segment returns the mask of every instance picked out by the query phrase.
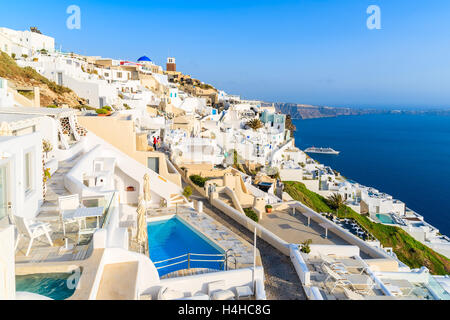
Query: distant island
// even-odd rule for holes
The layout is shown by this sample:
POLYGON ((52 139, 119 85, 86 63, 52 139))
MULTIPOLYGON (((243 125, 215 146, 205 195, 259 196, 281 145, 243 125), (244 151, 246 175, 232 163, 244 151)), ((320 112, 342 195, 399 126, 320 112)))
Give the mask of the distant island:
POLYGON ((443 115, 450 116, 450 109, 440 109, 436 108, 430 109, 390 109, 360 108, 339 107, 319 106, 291 103, 273 103, 277 111, 290 116, 293 119, 309 119, 331 117, 356 115, 379 114, 428 114, 443 115))

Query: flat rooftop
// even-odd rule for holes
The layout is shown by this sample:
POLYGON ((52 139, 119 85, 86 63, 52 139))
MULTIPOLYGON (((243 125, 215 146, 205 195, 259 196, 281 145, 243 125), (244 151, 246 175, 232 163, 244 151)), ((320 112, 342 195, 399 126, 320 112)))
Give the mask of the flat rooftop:
MULTIPOLYGON (((334 234, 331 229, 329 230, 327 236, 324 228, 311 219, 309 226, 308 225, 308 219, 303 215, 297 212, 294 216, 291 212, 292 208, 287 208, 279 210, 275 209, 270 215, 265 213, 263 219, 260 220, 260 224, 287 242, 299 244, 307 240, 312 239, 312 244, 335 245, 351 245, 346 241, 334 234)), ((301 208, 297 208, 298 210, 302 210, 301 208)))
POLYGON ((25 107, 2 107, 0 110, 0 114, 20 114, 27 115, 46 116, 50 116, 60 118, 64 117, 68 117, 77 113, 77 110, 68 108, 47 108, 25 107))

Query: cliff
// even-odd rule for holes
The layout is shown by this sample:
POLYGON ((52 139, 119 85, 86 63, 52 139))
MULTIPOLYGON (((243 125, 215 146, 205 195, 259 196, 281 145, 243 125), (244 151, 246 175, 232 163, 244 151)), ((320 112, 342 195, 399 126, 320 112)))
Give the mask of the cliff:
POLYGON ((339 108, 335 107, 319 106, 306 105, 302 104, 286 103, 275 103, 275 106, 278 111, 284 114, 290 115, 292 119, 307 119, 329 117, 357 115, 379 113, 383 112, 381 110, 365 109, 339 108))

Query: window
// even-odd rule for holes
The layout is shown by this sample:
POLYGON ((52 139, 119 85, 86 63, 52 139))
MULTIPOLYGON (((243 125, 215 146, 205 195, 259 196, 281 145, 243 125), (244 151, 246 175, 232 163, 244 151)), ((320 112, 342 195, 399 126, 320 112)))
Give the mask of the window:
POLYGON ((0 166, 0 220, 7 216, 8 212, 8 194, 7 190, 8 182, 8 176, 7 178, 8 170, 7 165, 4 165, 0 166))
POLYGON ((32 159, 33 161, 33 156, 31 152, 29 152, 25 154, 24 161, 24 171, 25 169, 24 176, 24 185, 25 193, 27 194, 31 192, 33 187, 33 177, 32 179, 33 171, 33 164, 32 159))
POLYGON ((118 72, 117 74, 117 78, 122 78, 122 72, 118 72))

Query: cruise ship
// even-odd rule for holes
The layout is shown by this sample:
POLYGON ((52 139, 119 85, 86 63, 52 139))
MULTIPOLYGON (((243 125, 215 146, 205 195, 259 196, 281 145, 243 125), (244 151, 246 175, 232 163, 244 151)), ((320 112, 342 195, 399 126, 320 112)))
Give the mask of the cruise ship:
POLYGON ((339 155, 340 153, 340 151, 337 151, 331 148, 322 148, 310 147, 305 150, 306 153, 313 153, 326 154, 339 155))

